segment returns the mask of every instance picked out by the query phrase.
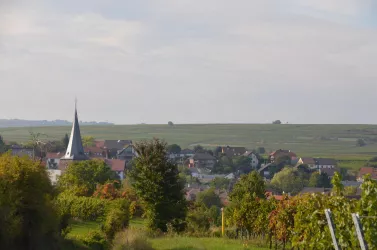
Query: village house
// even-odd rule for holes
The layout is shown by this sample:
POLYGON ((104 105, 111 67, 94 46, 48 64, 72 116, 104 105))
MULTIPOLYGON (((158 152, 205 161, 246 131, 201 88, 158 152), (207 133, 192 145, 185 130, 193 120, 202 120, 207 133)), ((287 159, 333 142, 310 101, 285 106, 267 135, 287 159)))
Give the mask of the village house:
POLYGON ((337 161, 335 159, 323 158, 315 158, 315 168, 318 169, 332 169, 337 167, 337 161))
POLYGON ((253 169, 257 169, 257 168, 259 165, 259 158, 256 153, 255 153, 252 151, 247 151, 242 155, 249 158, 251 159, 251 160, 250 164, 253 169))
POLYGON ((301 159, 300 157, 296 165, 296 166, 303 165, 307 165, 309 169, 315 169, 316 167, 316 163, 314 158, 308 157, 302 157, 301 159))
POLYGON ((357 177, 357 181, 362 182, 363 182, 364 176, 368 174, 370 175, 371 179, 376 180, 377 180, 377 168, 371 167, 361 167, 361 169, 360 169, 357 177))
POLYGON ((273 167, 273 164, 271 163, 267 164, 262 164, 260 169, 258 169, 258 173, 263 177, 266 179, 270 179, 271 178, 270 173, 270 167, 273 167))
POLYGON ((330 180, 331 179, 332 179, 335 174, 335 172, 338 172, 339 174, 340 170, 336 167, 332 168, 319 168, 318 170, 320 174, 322 173, 326 173, 330 180))
POLYGON ((114 173, 115 172, 119 176, 120 180, 123 180, 125 178, 126 162, 125 160, 115 159, 106 159, 104 160, 106 164, 107 165, 108 165, 114 173))
POLYGON ((195 155, 189 158, 189 166, 190 168, 194 167, 199 168, 209 168, 209 169, 213 168, 216 162, 216 158, 211 155, 207 153, 196 153, 195 155))
POLYGON ((89 157, 90 158, 108 158, 108 151, 106 149, 95 147, 87 147, 83 149, 85 150, 84 151, 85 155, 89 157))
POLYGON ((14 156, 24 157, 22 156, 27 156, 33 159, 34 153, 33 149, 25 148, 19 145, 13 145, 10 147, 11 153, 14 156))
POLYGON ((187 157, 191 157, 195 155, 195 151, 190 149, 183 149, 179 154, 179 156, 183 158, 187 157))
POLYGON ((135 150, 134 146, 131 144, 122 149, 117 151, 116 158, 117 159, 126 161, 126 163, 130 162, 130 161, 136 157, 137 157, 137 152, 135 150))
POLYGON ((117 154, 124 149, 130 147, 128 146, 133 145, 132 140, 96 140, 95 143, 95 147, 103 149, 107 151, 108 153, 108 158, 117 158, 117 154))
POLYGON ((271 163, 275 162, 275 160, 281 157, 289 157, 289 158, 291 161, 296 159, 297 157, 297 155, 293 152, 290 150, 284 150, 280 149, 273 152, 269 155, 269 160, 271 163))
POLYGON ((242 156, 247 151, 245 147, 233 147, 227 146, 225 147, 221 147, 221 153, 226 155, 226 156, 230 158, 238 156, 242 156))

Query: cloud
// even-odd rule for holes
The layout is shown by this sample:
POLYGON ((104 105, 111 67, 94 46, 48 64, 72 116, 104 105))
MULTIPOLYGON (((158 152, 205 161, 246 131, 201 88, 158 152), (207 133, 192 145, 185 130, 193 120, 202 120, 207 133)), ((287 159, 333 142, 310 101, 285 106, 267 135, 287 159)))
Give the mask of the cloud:
POLYGON ((0 12, 0 83, 6 85, 9 94, 0 100, 0 105, 4 105, 17 96, 32 105, 13 107, 0 116, 45 119, 70 118, 71 110, 68 104, 78 95, 84 120, 108 120, 120 123, 165 123, 168 119, 178 122, 260 122, 276 119, 307 123, 343 123, 377 122, 370 110, 362 110, 367 99, 371 105, 377 105, 373 93, 377 88, 374 83, 377 77, 374 66, 377 56, 377 34, 375 28, 349 24, 354 20, 356 25, 371 1, 306 1, 288 0, 283 5, 281 1, 241 1, 209 0, 198 2, 185 0, 127 1, 94 1, 89 5, 87 0, 74 5, 74 1, 58 2, 45 0, 33 5, 26 2, 8 7, 7 11, 0 12), (333 17, 337 15, 352 16, 347 22, 333 17), (318 12, 334 13, 325 17, 318 12), (359 111, 357 121, 352 115, 359 111), (53 111, 46 103, 54 104, 53 111), (36 107, 44 112, 33 112, 36 107))
POLYGON ((373 0, 304 0, 306 1, 295 0, 297 5, 298 4, 302 6, 314 9, 318 11, 322 11, 341 14, 344 15, 357 16, 366 12, 373 6, 373 0))

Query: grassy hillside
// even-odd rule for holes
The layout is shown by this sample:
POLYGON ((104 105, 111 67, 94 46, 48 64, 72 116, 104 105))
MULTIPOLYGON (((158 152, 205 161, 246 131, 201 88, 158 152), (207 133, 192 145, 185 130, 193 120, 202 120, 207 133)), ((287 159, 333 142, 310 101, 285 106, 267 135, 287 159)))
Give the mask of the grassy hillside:
MULTIPOLYGON (((261 124, 212 124, 208 125, 177 125, 173 126, 163 125, 128 125, 106 126, 82 126, 82 135, 91 135, 98 139, 131 139, 135 141, 156 137, 164 139, 169 143, 176 143, 184 147, 189 147, 198 144, 210 147, 214 147, 218 145, 224 145, 245 146, 250 149, 262 146, 268 151, 279 149, 289 149, 295 151, 301 156, 316 156, 345 155, 359 159, 364 155, 366 159, 371 155, 377 155, 377 143, 368 142, 368 145, 364 147, 356 147, 356 140, 359 138, 372 139, 377 137, 377 125, 283 125, 261 124)), ((0 134, 8 141, 15 141, 22 142, 28 140, 30 128, 0 128, 0 134)), ((32 131, 46 134, 51 139, 61 139, 65 133, 70 133, 70 127, 35 127, 32 131)))

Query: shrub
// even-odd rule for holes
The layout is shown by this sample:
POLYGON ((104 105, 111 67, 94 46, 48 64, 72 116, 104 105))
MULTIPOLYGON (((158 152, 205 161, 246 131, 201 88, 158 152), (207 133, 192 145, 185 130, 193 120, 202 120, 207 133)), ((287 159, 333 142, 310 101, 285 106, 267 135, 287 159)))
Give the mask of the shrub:
POLYGON ((80 197, 76 196, 67 193, 63 193, 59 195, 57 200, 57 204, 61 209, 61 214, 68 214, 72 217, 87 221, 94 221, 104 216, 106 212, 106 207, 109 203, 109 201, 101 199, 89 197, 80 197))
POLYGON ((189 234, 198 235, 207 235, 210 227, 210 219, 207 212, 205 211, 201 211, 197 210, 189 213, 186 219, 187 221, 187 230, 189 234))
POLYGON ((111 202, 108 207, 106 216, 103 227, 102 226, 103 231, 106 235, 107 239, 113 239, 116 232, 118 232, 126 228, 129 224, 130 214, 129 212, 130 208, 130 204, 127 200, 123 199, 119 199, 111 202))
POLYGON ((153 250, 152 246, 148 243, 147 239, 147 235, 143 231, 134 229, 130 229, 123 231, 116 234, 114 239, 113 241, 112 250, 126 250, 130 249, 137 250, 153 250))
POLYGON ((104 250, 109 249, 109 244, 105 236, 102 232, 98 231, 91 231, 86 234, 82 235, 74 235, 73 238, 89 248, 89 249, 94 250, 104 250))

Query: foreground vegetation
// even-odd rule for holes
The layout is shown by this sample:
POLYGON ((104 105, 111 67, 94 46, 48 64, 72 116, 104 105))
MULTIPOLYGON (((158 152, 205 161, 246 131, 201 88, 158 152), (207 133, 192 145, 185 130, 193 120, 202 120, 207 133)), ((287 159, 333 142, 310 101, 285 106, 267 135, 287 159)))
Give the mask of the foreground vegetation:
MULTIPOLYGON (((183 250, 216 249, 220 250, 224 249, 245 249, 243 250, 252 249, 268 249, 264 241, 260 240, 238 240, 225 238, 211 237, 195 237, 171 235, 161 235, 163 236, 146 237, 142 239, 148 242, 150 247, 156 250, 183 250)), ((74 238, 77 236, 83 236, 92 231, 98 230, 100 223, 96 222, 82 222, 80 223, 75 223, 72 228, 71 232, 69 233, 68 238, 74 238)), ((128 232, 128 237, 135 237, 135 235, 140 235, 141 230, 145 230, 145 220, 137 218, 130 221, 130 226, 131 230, 126 230, 126 235, 128 232)))
MULTIPOLYGON (((55 186, 51 185, 46 169, 39 162, 26 158, 14 157, 7 153, 0 157, 0 248, 20 250, 49 249, 111 250, 134 249, 204 249, 208 248, 221 249, 256 249, 267 244, 269 248, 282 249, 297 247, 301 249, 331 249, 332 240, 326 222, 324 211, 327 207, 332 210, 338 242, 342 249, 355 249, 359 247, 351 217, 351 212, 360 214, 366 241, 371 250, 377 248, 377 182, 365 177, 360 201, 351 200, 344 196, 345 190, 341 183, 341 176, 337 173, 333 178, 331 196, 322 194, 285 197, 279 201, 266 195, 264 179, 255 171, 240 177, 229 196, 230 200, 225 209, 226 232, 223 239, 220 231, 222 201, 214 188, 209 189, 197 195, 196 200, 187 202, 184 196, 184 186, 186 179, 181 176, 176 164, 167 159, 167 144, 157 139, 135 144, 138 157, 134 161, 125 181, 119 181, 117 175, 102 161, 95 160, 75 162, 70 164, 55 186), (130 220, 143 216, 144 220, 134 220, 130 228, 130 220)), ((286 188, 280 177, 288 176, 297 177, 302 171, 287 168, 270 183, 277 187, 286 188)), ((322 179, 318 176, 307 181, 316 183, 322 179)), ((214 185, 223 186, 223 182, 215 181, 214 185)))
MULTIPOLYGON (((250 149, 254 149, 260 147, 265 147, 268 152, 279 148, 292 150, 301 156, 309 156, 313 157, 328 156, 338 159, 336 156, 342 156, 351 154, 357 157, 357 159, 362 159, 363 155, 374 156, 377 151, 377 146, 376 142, 377 134, 377 125, 296 125, 250 124, 210 124, 208 125, 176 125, 172 126, 164 125, 130 125, 108 126, 82 126, 82 133, 100 139, 131 139, 135 141, 139 141, 144 139, 161 138, 171 144, 175 143, 184 147, 191 147, 197 144, 200 144, 206 147, 215 147, 219 145, 225 145, 244 146, 250 149), (366 141, 366 145, 362 147, 356 145, 357 140, 362 138, 366 141)), ((30 128, 0 128, 0 134, 8 141, 25 142, 29 140, 30 133, 29 132, 30 128)), ((50 140, 60 140, 64 135, 70 131, 70 127, 42 127, 32 128, 32 132, 46 134, 50 140)))

